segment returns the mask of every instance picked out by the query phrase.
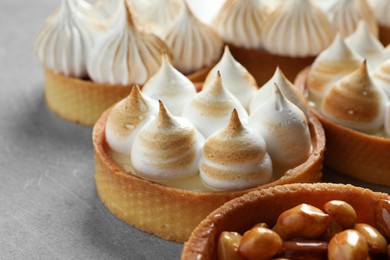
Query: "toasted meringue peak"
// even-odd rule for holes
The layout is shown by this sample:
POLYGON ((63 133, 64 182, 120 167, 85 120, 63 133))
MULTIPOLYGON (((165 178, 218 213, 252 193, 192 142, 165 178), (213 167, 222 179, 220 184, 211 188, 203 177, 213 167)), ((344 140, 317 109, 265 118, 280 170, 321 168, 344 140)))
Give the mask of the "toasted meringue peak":
POLYGON ((228 46, 225 46, 224 53, 222 57, 218 63, 214 66, 207 76, 204 83, 204 88, 208 88, 212 84, 214 83, 218 71, 221 73, 223 85, 227 89, 240 101, 243 106, 247 109, 249 108, 249 104, 252 97, 256 91, 258 87, 256 81, 253 76, 249 73, 245 67, 235 60, 230 51, 228 46))
POLYGON ((339 0, 334 2, 333 6, 329 9, 329 19, 335 30, 339 31, 343 37, 346 37, 353 33, 357 28, 358 24, 360 20, 364 20, 368 25, 369 30, 373 35, 378 36, 378 25, 374 16, 366 0, 339 0))
POLYGON ((358 26, 355 32, 346 38, 346 42, 349 47, 354 51, 360 55, 367 60, 368 64, 368 69, 371 71, 375 70, 383 61, 384 47, 380 41, 370 32, 367 25, 365 21, 360 21, 358 26))
POLYGON ((88 17, 82 12, 78 10, 77 2, 70 0, 62 0, 59 10, 50 16, 42 29, 36 38, 34 49, 36 59, 41 63, 44 68, 72 77, 83 78, 87 76, 86 65, 86 60, 88 56, 88 49, 92 44, 93 38, 91 26, 88 22, 88 17))
POLYGON ((248 114, 237 98, 224 87, 221 80, 221 75, 219 72, 213 84, 207 88, 204 89, 193 97, 191 101, 184 107, 183 116, 193 122, 197 128, 206 138, 218 130, 226 126, 229 120, 231 112, 235 107, 242 121, 246 122, 248 118, 248 114))
POLYGON ((390 26, 390 15, 389 17, 390 11, 390 1, 384 0, 370 0, 370 3, 372 7, 374 15, 379 24, 386 26, 390 26))
POLYGON ((194 175, 198 173, 198 165, 201 153, 201 148, 205 138, 197 131, 192 123, 184 118, 180 117, 176 117, 169 113, 160 100, 160 110, 158 116, 153 120, 144 125, 136 137, 131 152, 131 160, 133 168, 136 174, 145 178, 157 181, 164 181, 182 178, 194 175))
POLYGON ((167 51, 165 44, 157 37, 151 34, 138 30, 133 21, 130 10, 126 5, 124 1, 122 4, 123 8, 118 14, 118 21, 113 28, 102 36, 93 48, 91 58, 88 63, 88 72, 92 80, 99 83, 128 85, 133 84, 142 84, 156 72, 160 66, 161 57, 162 53, 167 51))
POLYGON ((265 103, 257 109, 250 116, 248 126, 255 130, 265 139, 267 150, 275 166, 279 169, 289 169, 302 163, 309 157, 311 149, 311 138, 307 120, 303 112, 283 95, 276 84, 275 90, 265 103))
POLYGON ((332 43, 328 48, 321 52, 312 65, 307 79, 307 83, 310 94, 314 99, 320 99, 328 88, 338 80, 356 70, 360 65, 363 59, 359 56, 350 50, 342 36, 338 33, 332 43))
POLYGON ((134 85, 128 97, 118 102, 112 109, 108 118, 105 130, 106 140, 109 146, 114 152, 122 154, 130 155, 132 145, 135 137, 143 125, 154 118, 158 112, 158 106, 157 101, 153 100, 142 94, 138 86, 134 85))
POLYGON ((389 58, 380 66, 376 69, 372 75, 372 77, 375 83, 383 90, 384 90, 387 95, 388 98, 390 98, 390 58, 389 58))
POLYGON ((184 0, 184 5, 177 17, 172 24, 166 31, 162 37, 165 41, 165 42, 172 51, 174 60, 173 64, 177 69, 186 74, 193 72, 209 65, 218 60, 222 51, 223 43, 220 37, 216 31, 196 18, 191 11, 187 3, 184 0))
POLYGON ((162 59, 162 63, 160 68, 155 75, 152 76, 145 84, 142 90, 143 93, 154 99, 158 100, 162 100, 172 114, 177 116, 181 115, 184 107, 196 93, 196 89, 194 84, 185 76, 180 72, 172 66, 167 55, 163 55, 162 59))
POLYGON ((377 130, 383 125, 384 117, 385 104, 387 100, 385 93, 381 90, 379 86, 375 85, 368 73, 366 61, 364 61, 360 67, 354 72, 335 83, 325 94, 322 102, 321 109, 322 114, 336 123, 363 132, 371 133, 377 130))
POLYGON ((262 39, 260 36, 266 19, 270 12, 268 6, 257 0, 243 0, 239 1, 235 0, 226 0, 213 22, 213 26, 226 42, 234 44, 236 46, 241 47, 258 49, 262 48, 262 39))
POLYGON ((266 148, 264 139, 249 128, 244 127, 240 121, 237 111, 234 108, 228 124, 225 128, 218 131, 209 137, 204 144, 202 155, 199 165, 201 178, 205 185, 216 190, 237 190, 252 187, 269 182, 272 176, 272 163, 270 157, 266 152, 266 148))
POLYGON ((285 76, 279 67, 277 67, 273 76, 271 79, 258 89, 254 96, 252 97, 250 105, 250 113, 252 113, 265 102, 266 102, 275 90, 275 84, 278 85, 284 96, 296 105, 300 109, 304 112, 305 115, 308 115, 309 111, 306 99, 303 95, 285 76))
POLYGON ((271 53, 293 57, 298 57, 315 56, 327 47, 333 40, 335 33, 324 12, 318 7, 310 3, 310 0, 289 0, 282 3, 274 10, 266 21, 262 33, 264 48, 271 53))

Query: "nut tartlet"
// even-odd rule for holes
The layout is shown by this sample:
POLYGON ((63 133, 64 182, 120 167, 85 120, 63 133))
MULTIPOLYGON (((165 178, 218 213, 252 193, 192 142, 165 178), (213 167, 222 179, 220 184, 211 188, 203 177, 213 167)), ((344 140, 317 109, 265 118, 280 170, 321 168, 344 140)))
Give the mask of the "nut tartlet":
MULTIPOLYGON (((186 241, 194 228, 213 210, 227 201, 244 194, 252 190, 265 188, 280 184, 300 182, 314 182, 319 181, 322 175, 322 161, 325 145, 324 133, 321 124, 312 114, 308 118, 312 147, 309 157, 302 163, 286 171, 282 175, 275 178, 269 183, 239 190, 229 191, 194 191, 171 187, 150 180, 144 179, 131 172, 126 171, 113 161, 109 154, 110 149, 106 140, 105 131, 106 125, 111 109, 108 109, 100 118, 95 125, 93 131, 93 141, 94 149, 97 193, 103 202, 111 212, 124 221, 140 229, 167 239, 182 242, 186 241)), ((133 148, 132 157, 135 152, 133 148)))
MULTIPOLYGON (((213 212, 203 220, 193 232, 188 240, 185 244, 182 252, 181 259, 218 259, 218 243, 220 235, 225 231, 232 232, 236 232, 245 236, 244 232, 261 223, 271 227, 277 223, 278 218, 284 212, 303 203, 322 209, 327 202, 336 200, 345 202, 351 205, 356 213, 356 217, 354 223, 364 223, 376 228, 382 233, 384 237, 389 237, 389 228, 390 198, 387 194, 374 192, 370 190, 357 187, 351 185, 320 183, 315 184, 290 184, 273 187, 266 189, 254 191, 228 202, 213 212)), ((273 230, 280 233, 275 227, 273 230)), ((329 247, 331 247, 332 242, 329 242, 329 247)), ((327 247, 328 243, 323 243, 327 247)), ((310 254, 310 250, 305 252, 310 254)))

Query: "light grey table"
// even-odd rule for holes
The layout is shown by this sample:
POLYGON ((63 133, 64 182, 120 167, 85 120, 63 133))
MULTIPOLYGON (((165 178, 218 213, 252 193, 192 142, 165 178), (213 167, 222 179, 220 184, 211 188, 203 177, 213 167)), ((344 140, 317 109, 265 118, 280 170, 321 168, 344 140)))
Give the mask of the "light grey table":
MULTIPOLYGON (((0 0, 0 259, 179 259, 182 248, 181 244, 167 241, 145 233, 119 220, 104 207, 97 196, 95 187, 91 135, 91 128, 72 124, 58 118, 47 109, 43 97, 43 73, 39 64, 34 61, 33 48, 35 37, 48 15, 58 6, 59 1, 47 0, 24 1, 20 0, 0 0)), ((368 185, 337 175, 328 175, 324 179, 364 186, 368 185)), ((379 191, 390 191, 386 187, 368 186, 379 191)))

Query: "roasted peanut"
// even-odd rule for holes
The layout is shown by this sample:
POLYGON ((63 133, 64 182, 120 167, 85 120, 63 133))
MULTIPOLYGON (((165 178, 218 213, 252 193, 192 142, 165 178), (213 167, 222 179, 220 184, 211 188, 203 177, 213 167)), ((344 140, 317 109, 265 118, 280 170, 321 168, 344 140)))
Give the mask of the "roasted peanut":
POLYGON ((348 229, 337 234, 330 240, 328 248, 328 259, 333 260, 331 259, 338 260, 365 260, 368 258, 369 254, 368 246, 366 240, 363 235, 354 230, 348 229))
POLYGON ((293 259, 326 259, 328 247, 328 243, 323 241, 311 240, 296 240, 292 241, 287 241, 283 242, 281 252, 279 256, 285 257, 293 259))
POLYGON ((390 239, 390 201, 388 200, 380 200, 377 207, 376 208, 375 217, 376 215, 376 221, 375 226, 385 235, 387 239, 390 239))
POLYGON ((262 227, 255 227, 244 233, 241 240, 238 250, 241 255, 249 259, 269 259, 280 251, 282 245, 282 241, 279 235, 270 229, 262 227))
POLYGON ((229 232, 225 231, 220 234, 218 242, 218 259, 221 260, 243 260, 244 258, 238 253, 238 249, 241 239, 242 238, 240 234, 236 232, 229 232))
POLYGON ((269 226, 265 223, 259 223, 253 226, 254 227, 258 227, 269 228, 269 226))
POLYGON ((368 245, 371 252, 375 254, 380 253, 386 253, 387 249, 387 242, 383 235, 375 228, 367 224, 361 223, 357 223, 359 224, 355 224, 354 229, 355 230, 359 232, 366 240, 368 245))
POLYGON ((310 239, 319 237, 324 233, 328 225, 329 221, 329 215, 317 208, 307 204, 301 204, 282 213, 279 217, 276 224, 273 229, 285 240, 296 238, 306 238, 310 239))
POLYGON ((355 210, 351 205, 346 202, 338 200, 334 200, 327 202, 324 206, 324 211, 339 225, 344 229, 352 228, 354 225, 356 221, 357 215, 355 210))

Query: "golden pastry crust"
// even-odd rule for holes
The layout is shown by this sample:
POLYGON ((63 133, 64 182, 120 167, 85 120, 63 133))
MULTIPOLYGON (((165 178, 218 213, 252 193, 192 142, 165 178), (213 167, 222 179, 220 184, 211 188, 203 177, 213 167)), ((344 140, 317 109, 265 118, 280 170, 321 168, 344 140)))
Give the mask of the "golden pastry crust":
MULTIPOLYGON (((95 83, 89 80, 84 80, 71 77, 68 77, 50 70, 46 70, 45 75, 46 79, 45 84, 45 97, 48 107, 57 115, 66 120, 88 126, 93 126, 94 124, 104 111, 115 103, 129 95, 132 86, 126 86, 95 83)), ((205 78, 212 66, 210 66, 196 72, 187 76, 192 82, 202 82, 205 78)))
MULTIPOLYGON (((339 172, 364 181, 371 183, 390 186, 390 139, 367 134, 350 129, 336 124, 322 116, 322 115, 313 109, 311 110, 320 120, 324 128, 326 136, 326 149, 324 163, 326 166, 339 172)), ((295 85, 301 90, 305 92, 307 76, 310 68, 306 68, 298 75, 295 81, 295 85)))
POLYGON ((360 188, 350 185, 323 183, 317 183, 315 184, 290 184, 273 187, 266 189, 254 191, 228 202, 213 212, 203 220, 193 232, 188 240, 184 245, 181 259, 217 259, 217 242, 220 234, 224 231, 229 231, 242 233, 258 223, 266 223, 270 226, 274 225, 279 215, 286 210, 303 203, 307 203, 318 208, 322 208, 325 203, 331 200, 341 200, 350 204, 355 210, 357 214, 357 218, 356 222, 369 224, 375 227, 381 220, 381 216, 383 208, 389 214, 390 207, 388 201, 390 198, 387 194, 373 192, 367 189, 360 188))
POLYGON ((131 173, 127 173, 114 163, 108 154, 108 148, 105 138, 105 126, 110 110, 107 110, 96 123, 93 130, 93 139, 95 162, 96 185, 98 194, 102 201, 112 213, 122 220, 144 231, 155 234, 165 239, 181 242, 186 241, 194 228, 212 211, 224 203, 249 191, 261 188, 265 188, 281 184, 297 182, 318 182, 322 175, 322 163, 325 144, 324 134, 321 124, 313 115, 309 119, 309 124, 313 146, 313 150, 308 160, 304 163, 286 172, 283 177, 268 184, 245 190, 230 192, 193 192, 169 187, 137 177, 131 173))
POLYGON ((389 44, 390 44, 390 27, 385 26, 381 25, 379 25, 379 38, 383 45, 386 46, 389 44))
POLYGON ((298 73, 303 69, 313 63, 315 57, 294 57, 282 56, 264 51, 265 50, 248 49, 241 47, 237 47, 229 43, 230 50, 234 58, 248 70, 253 76, 255 78, 258 85, 261 86, 267 82, 273 75, 276 67, 279 67, 290 81, 293 81, 298 73))

